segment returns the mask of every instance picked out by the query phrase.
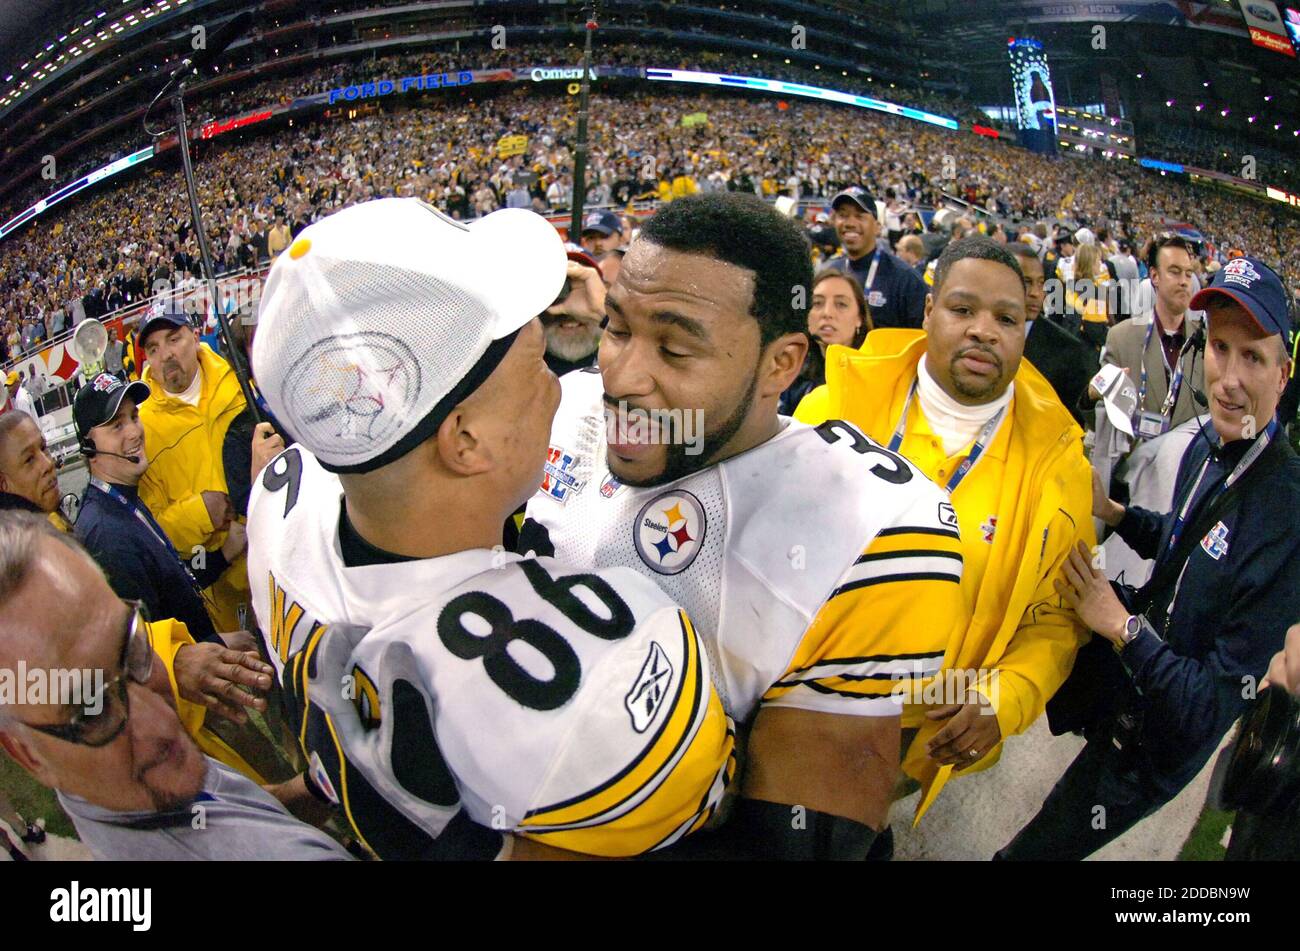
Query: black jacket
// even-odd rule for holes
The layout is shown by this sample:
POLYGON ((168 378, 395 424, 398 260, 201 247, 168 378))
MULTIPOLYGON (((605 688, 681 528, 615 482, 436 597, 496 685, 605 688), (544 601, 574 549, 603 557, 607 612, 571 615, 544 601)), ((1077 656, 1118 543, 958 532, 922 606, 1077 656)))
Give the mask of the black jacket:
MULTIPOLYGON (((166 537, 156 525, 157 537, 127 508, 92 484, 87 487, 75 527, 75 533, 105 572, 114 591, 119 597, 143 601, 152 619, 174 618, 184 622, 195 641, 220 641, 196 587, 175 554, 158 539, 166 537)), ((212 584, 229 565, 220 550, 206 552, 204 567, 193 569, 194 578, 202 588, 212 584)), ((116 486, 121 493, 147 513, 134 488, 116 486)))
POLYGON ((1184 454, 1177 478, 1172 513, 1161 514, 1130 505, 1117 531, 1140 556, 1157 559, 1151 582, 1137 596, 1152 599, 1142 631, 1119 655, 1135 695, 1129 698, 1142 713, 1140 753, 1143 770, 1158 791, 1172 798, 1202 768, 1234 721, 1245 711, 1251 691, 1265 674, 1271 657, 1282 647, 1286 629, 1300 619, 1300 462, 1281 434, 1268 450, 1280 454, 1278 467, 1230 500, 1216 521, 1192 549, 1171 614, 1167 609, 1173 585, 1153 592, 1170 551, 1170 536, 1175 519, 1207 458, 1211 459, 1184 530, 1190 530, 1199 513, 1252 443, 1243 439, 1211 452, 1209 423, 1184 454))
POLYGON ((863 286, 875 329, 893 327, 920 329, 924 316, 924 305, 929 289, 921 277, 903 261, 888 251, 879 248, 874 252, 879 262, 871 289, 867 291, 866 280, 872 260, 870 254, 853 261, 842 254, 826 261, 825 268, 853 274, 863 286))
POLYGON ((1047 378, 1062 403, 1082 426, 1085 421, 1078 404, 1097 368, 1096 352, 1087 343, 1048 318, 1041 317, 1034 321, 1026 338, 1024 357, 1047 378))

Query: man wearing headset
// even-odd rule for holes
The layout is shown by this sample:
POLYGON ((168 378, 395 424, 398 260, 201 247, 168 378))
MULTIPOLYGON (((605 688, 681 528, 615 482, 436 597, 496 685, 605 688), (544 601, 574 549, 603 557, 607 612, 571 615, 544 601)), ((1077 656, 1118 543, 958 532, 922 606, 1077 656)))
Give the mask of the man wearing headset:
POLYGON ((233 524, 221 550, 178 553, 138 495, 138 485, 149 464, 137 405, 150 397, 150 389, 139 381, 128 383, 113 375, 100 372, 78 391, 73 404, 74 423, 83 455, 87 458, 90 478, 73 531, 105 573, 110 586, 120 598, 143 603, 157 651, 171 679, 184 725, 204 752, 259 782, 265 782, 275 764, 258 744, 250 742, 251 730, 239 731, 250 709, 265 713, 268 705, 262 693, 270 687, 272 668, 260 660, 252 635, 245 631, 217 633, 201 593, 246 546, 242 524, 233 524), (229 728, 206 714, 214 714, 234 725, 229 728))
POLYGON ((138 496, 138 485, 149 464, 137 406, 151 395, 148 387, 139 381, 128 384, 111 374, 100 373, 77 392, 72 413, 81 448, 88 461, 90 479, 74 532, 109 576, 110 583, 120 597, 143 601, 152 618, 175 618, 184 623, 196 641, 218 641, 218 635, 200 593, 243 551, 247 541, 242 524, 233 523, 223 547, 216 551, 178 552, 138 496))

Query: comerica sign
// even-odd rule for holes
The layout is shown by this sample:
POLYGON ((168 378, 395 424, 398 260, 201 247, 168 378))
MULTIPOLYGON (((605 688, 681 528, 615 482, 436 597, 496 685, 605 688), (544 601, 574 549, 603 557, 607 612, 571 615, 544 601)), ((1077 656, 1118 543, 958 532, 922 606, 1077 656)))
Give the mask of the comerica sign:
MULTIPOLYGON (((581 79, 583 72, 582 67, 564 68, 548 68, 536 67, 531 70, 531 79, 535 82, 550 80, 558 80, 581 79)), ((589 78, 594 81, 598 78, 596 68, 592 67, 589 71, 589 78)))

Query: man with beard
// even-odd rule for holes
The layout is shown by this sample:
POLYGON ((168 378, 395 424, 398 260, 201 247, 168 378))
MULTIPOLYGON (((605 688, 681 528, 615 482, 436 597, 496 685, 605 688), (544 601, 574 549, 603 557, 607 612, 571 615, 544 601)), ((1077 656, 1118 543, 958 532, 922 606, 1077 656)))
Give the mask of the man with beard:
MULTIPOLYGON (((247 406, 233 366, 206 345, 181 309, 168 309, 144 319, 139 330, 140 345, 148 362, 141 379, 150 389, 150 398, 139 405, 149 465, 139 484, 139 496, 182 557, 192 558, 202 549, 214 552, 225 544, 227 532, 236 515, 231 502, 224 464, 225 442, 234 422, 247 406)), ((245 629, 240 616, 249 600, 245 558, 241 554, 206 592, 209 611, 217 631, 245 629)))
POLYGON ((679 199, 655 214, 632 244, 606 300, 607 322, 596 368, 566 376, 541 489, 529 503, 519 548, 600 568, 627 565, 653 580, 691 613, 714 666, 719 695, 747 739, 747 763, 733 815, 718 833, 682 843, 687 854, 815 859, 862 859, 885 819, 899 759, 899 692, 936 672, 945 647, 967 620, 960 592, 961 554, 955 519, 943 493, 900 457, 838 420, 814 429, 777 415, 778 398, 798 374, 807 352, 806 315, 795 291, 812 284, 808 242, 799 226, 752 195, 713 193, 679 199))
POLYGON ((844 252, 827 261, 825 267, 853 273, 862 285, 875 327, 920 327, 927 291, 926 283, 909 265, 878 244, 880 226, 876 216, 875 198, 864 188, 854 185, 839 193, 832 201, 833 222, 844 252))
POLYGON ((596 210, 587 214, 584 220, 580 237, 583 249, 590 255, 597 257, 618 247, 622 242, 623 225, 617 214, 607 210, 596 210))
POLYGON ((0 512, 0 669, 15 670, 23 663, 30 674, 85 670, 88 695, 75 688, 76 701, 68 705, 48 696, 21 704, 0 702, 0 749, 41 784, 58 792, 61 805, 96 858, 108 860, 193 860, 348 859, 347 853, 328 836, 293 818, 273 795, 230 767, 202 754, 179 720, 166 667, 155 655, 156 634, 136 603, 119 600, 96 565, 76 541, 29 513, 0 512))
POLYGON ((599 266, 585 252, 569 251, 565 288, 559 300, 541 315, 546 344, 545 362, 552 372, 559 376, 594 364, 601 336, 606 286, 599 266))
POLYGON ((964 775, 996 764, 1005 738, 1023 732, 1042 714, 1046 702, 1065 679, 1086 630, 1051 585, 1069 553, 1079 541, 1093 546, 1090 470, 1081 450, 1082 433, 1045 379, 1023 358, 1026 286, 1016 258, 987 237, 975 235, 950 244, 939 258, 934 289, 927 301, 923 331, 874 331, 858 352, 832 346, 827 352, 827 384, 805 397, 795 418, 814 424, 829 418, 845 418, 905 457, 949 492, 961 532, 962 588, 973 621, 950 645, 944 666, 963 676, 965 689, 946 691, 941 703, 913 702, 905 711, 905 772, 924 786, 917 817, 925 811, 957 768, 964 775))

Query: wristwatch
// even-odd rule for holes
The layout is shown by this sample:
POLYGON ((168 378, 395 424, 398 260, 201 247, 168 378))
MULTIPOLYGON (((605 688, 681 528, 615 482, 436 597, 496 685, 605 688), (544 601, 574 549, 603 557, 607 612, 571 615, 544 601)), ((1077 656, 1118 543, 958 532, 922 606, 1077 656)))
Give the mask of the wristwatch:
POLYGON ((1131 615, 1127 617, 1123 631, 1121 635, 1121 643, 1118 648, 1121 650, 1128 646, 1137 636, 1141 630, 1142 626, 1142 619, 1140 615, 1131 615))

